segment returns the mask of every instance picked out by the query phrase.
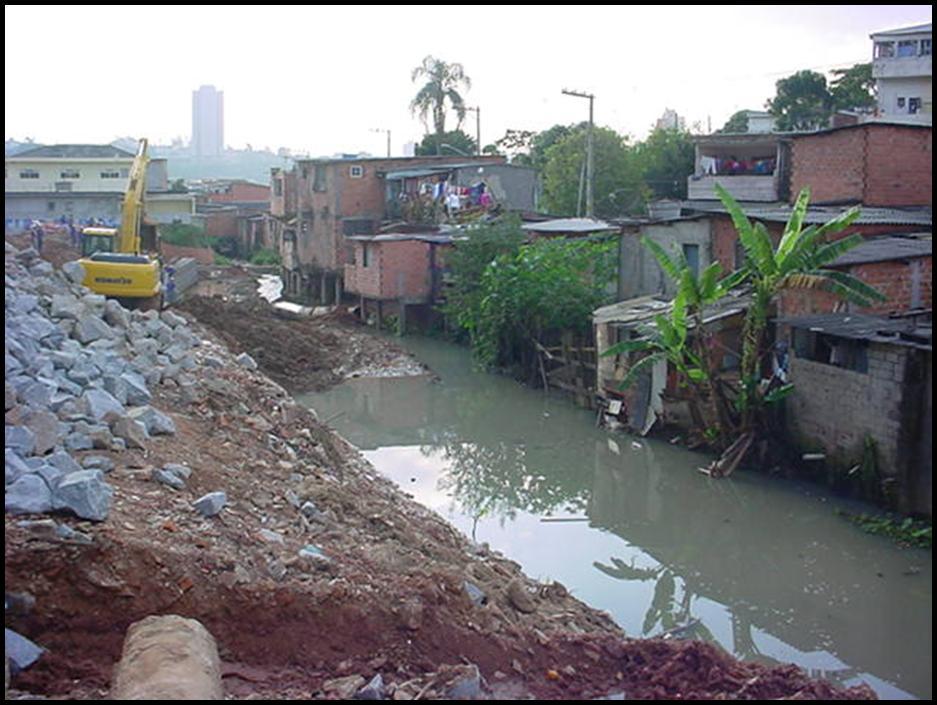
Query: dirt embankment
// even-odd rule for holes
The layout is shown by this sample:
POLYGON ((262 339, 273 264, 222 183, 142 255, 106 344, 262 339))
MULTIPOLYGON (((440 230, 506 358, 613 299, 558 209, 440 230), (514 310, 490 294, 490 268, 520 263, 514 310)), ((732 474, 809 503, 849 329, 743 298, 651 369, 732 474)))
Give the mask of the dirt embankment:
POLYGON ((205 282, 179 305, 181 309, 189 312, 221 338, 232 351, 249 353, 266 374, 293 393, 323 390, 353 376, 428 374, 426 368, 388 339, 372 335, 343 309, 339 308, 330 314, 298 320, 287 320, 273 315, 271 306, 256 294, 256 275, 239 266, 219 270, 220 275, 205 282))
MULTIPOLYGON (((176 614, 200 620, 218 641, 228 699, 345 698, 377 674, 382 676, 387 698, 424 699, 452 696, 454 687, 474 697, 573 699, 624 693, 627 698, 871 698, 868 687, 840 690, 810 678, 795 668, 742 664, 711 645, 696 642, 627 640, 609 617, 578 602, 558 583, 538 584, 525 577, 515 563, 474 544, 377 474, 359 453, 261 373, 244 368, 210 331, 203 330, 206 341, 197 354, 223 364, 199 364, 195 386, 156 386, 153 404, 174 418, 177 434, 150 438, 145 450, 78 452, 110 456, 116 467, 106 478, 116 488, 108 520, 96 523, 57 517, 92 538, 91 544, 70 543, 6 517, 5 576, 7 591, 29 592, 36 606, 7 617, 7 624, 49 650, 38 663, 15 678, 17 690, 69 698, 101 698, 107 693, 127 626, 149 614, 176 614), (152 469, 179 462, 193 470, 184 487, 176 490, 152 480, 152 469), (228 503, 218 516, 205 519, 191 506, 198 496, 224 490, 228 503)), ((272 351, 281 341, 269 333, 251 337, 272 351)), ((322 329, 318 345, 340 333, 322 329)), ((312 360, 332 354, 309 350, 312 360)))

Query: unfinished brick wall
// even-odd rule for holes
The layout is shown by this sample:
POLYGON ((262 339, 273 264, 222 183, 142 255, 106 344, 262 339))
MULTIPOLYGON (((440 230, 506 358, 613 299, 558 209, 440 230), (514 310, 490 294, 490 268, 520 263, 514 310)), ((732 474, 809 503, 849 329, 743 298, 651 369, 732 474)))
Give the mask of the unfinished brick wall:
POLYGON ((779 304, 779 314, 787 316, 806 315, 844 311, 874 315, 883 315, 907 311, 913 308, 930 307, 932 299, 932 257, 924 257, 911 260, 897 260, 856 265, 844 270, 877 289, 886 297, 886 301, 867 307, 860 307, 846 303, 834 294, 822 291, 783 291, 779 304))
POLYGON ((917 127, 877 124, 866 124, 857 127, 794 137, 792 151, 791 196, 792 202, 803 187, 810 187, 812 204, 848 201, 859 202, 870 207, 932 206, 932 130, 917 127))
POLYGON ((430 262, 429 258, 430 244, 422 241, 383 242, 380 247, 381 289, 381 298, 392 299, 425 300, 430 296, 431 282, 430 262))
POLYGON ((260 184, 244 183, 231 183, 225 193, 210 193, 205 195, 205 200, 211 203, 243 202, 258 201, 270 201, 271 191, 270 186, 260 184))
POLYGON ((239 234, 238 219, 238 214, 234 211, 221 213, 212 213, 206 214, 204 218, 205 228, 205 234, 209 237, 235 237, 239 234))
POLYGON ((869 130, 866 189, 863 203, 867 205, 886 206, 932 206, 932 129, 890 126, 885 129, 873 129, 869 130))

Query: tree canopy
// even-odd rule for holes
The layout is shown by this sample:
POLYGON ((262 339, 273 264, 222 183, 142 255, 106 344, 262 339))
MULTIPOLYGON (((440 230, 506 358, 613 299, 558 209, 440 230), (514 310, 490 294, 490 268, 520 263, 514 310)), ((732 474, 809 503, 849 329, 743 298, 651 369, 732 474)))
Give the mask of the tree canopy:
POLYGON ((455 130, 439 134, 435 133, 426 134, 415 150, 415 156, 450 155, 474 155, 476 151, 476 143, 474 139, 462 130, 455 130))
MULTIPOLYGON (((613 217, 640 209, 646 200, 648 190, 641 177, 639 161, 625 138, 609 128, 594 127, 594 193, 595 213, 596 217, 613 217)), ((580 189, 586 153, 587 128, 578 125, 544 151, 545 163, 542 170, 543 184, 543 201, 546 210, 554 214, 572 216, 584 212, 580 206, 580 189)))
POLYGON ((832 97, 827 87, 826 78, 821 74, 807 70, 803 70, 776 82, 776 97, 768 100, 766 106, 771 114, 775 117, 777 129, 783 131, 806 131, 820 129, 826 126, 831 113, 832 97))

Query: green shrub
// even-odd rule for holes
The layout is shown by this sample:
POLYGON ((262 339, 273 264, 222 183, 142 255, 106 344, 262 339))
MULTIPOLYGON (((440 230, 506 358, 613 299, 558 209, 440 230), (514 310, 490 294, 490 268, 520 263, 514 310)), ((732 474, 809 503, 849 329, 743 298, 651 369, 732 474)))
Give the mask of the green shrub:
POLYGON ((250 263, 257 265, 279 265, 281 262, 279 254, 273 250, 269 249, 261 249, 252 255, 250 259, 250 263))
POLYGON ((167 243, 180 246, 191 247, 210 247, 210 240, 205 234, 203 229, 195 225, 179 223, 174 223, 160 226, 160 236, 161 240, 167 243))

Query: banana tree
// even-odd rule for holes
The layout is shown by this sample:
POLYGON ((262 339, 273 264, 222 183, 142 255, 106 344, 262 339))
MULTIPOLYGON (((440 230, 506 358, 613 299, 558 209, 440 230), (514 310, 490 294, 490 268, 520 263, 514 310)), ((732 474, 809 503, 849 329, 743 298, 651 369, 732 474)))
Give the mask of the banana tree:
POLYGON ((753 301, 746 314, 741 365, 742 389, 739 399, 743 432, 751 430, 765 399, 759 385, 762 360, 765 355, 764 340, 770 306, 783 290, 816 289, 832 292, 841 298, 861 306, 867 306, 886 299, 880 292, 848 273, 824 268, 845 253, 862 243, 864 238, 855 234, 830 242, 828 237, 842 231, 857 219, 861 211, 857 206, 824 224, 803 227, 810 196, 809 188, 804 188, 800 193, 776 249, 765 226, 761 222, 751 223, 735 200, 724 188, 717 184, 715 188, 731 217, 746 255, 746 262, 740 271, 742 279, 752 287, 753 301))
POLYGON ((867 306, 886 299, 880 292, 848 273, 825 268, 842 255, 862 243, 864 238, 855 234, 830 242, 829 237, 841 232, 857 219, 861 211, 855 207, 821 225, 804 226, 810 195, 809 188, 804 188, 799 194, 776 249, 765 226, 760 222, 752 223, 735 200, 724 188, 717 184, 714 188, 731 217, 746 255, 739 277, 751 287, 752 302, 746 313, 741 363, 741 387, 737 402, 740 418, 739 439, 714 466, 714 474, 728 474, 744 457, 758 428, 765 404, 781 398, 793 389, 790 385, 770 391, 761 381, 761 367, 767 352, 764 343, 770 307, 783 290, 814 289, 831 292, 843 299, 861 306, 867 306))

